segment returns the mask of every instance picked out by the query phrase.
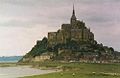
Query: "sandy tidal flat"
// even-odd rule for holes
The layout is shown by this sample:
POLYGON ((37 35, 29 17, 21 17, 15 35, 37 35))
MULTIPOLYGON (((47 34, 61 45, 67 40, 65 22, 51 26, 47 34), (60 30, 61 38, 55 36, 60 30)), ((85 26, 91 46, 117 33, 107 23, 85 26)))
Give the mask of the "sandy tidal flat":
POLYGON ((27 76, 37 75, 50 73, 55 72, 57 71, 51 70, 43 70, 27 67, 29 66, 17 66, 15 67, 0 67, 0 78, 15 78, 27 76))

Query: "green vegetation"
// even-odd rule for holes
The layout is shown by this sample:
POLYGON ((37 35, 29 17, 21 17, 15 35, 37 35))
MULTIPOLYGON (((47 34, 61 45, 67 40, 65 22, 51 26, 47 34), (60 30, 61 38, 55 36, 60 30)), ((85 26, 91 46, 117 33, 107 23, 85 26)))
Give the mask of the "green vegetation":
POLYGON ((75 57, 77 61, 78 59, 79 61, 79 58, 84 56, 85 55, 95 55, 99 56, 95 59, 99 60, 102 55, 104 56, 104 54, 108 55, 110 58, 108 59, 112 59, 115 58, 115 53, 113 48, 111 46, 110 48, 106 46, 101 45, 103 44, 98 44, 97 41, 94 44, 89 42, 79 42, 79 43, 73 40, 69 40, 65 43, 63 44, 61 43, 60 45, 60 43, 53 46, 52 47, 48 46, 48 40, 45 36, 41 41, 37 41, 37 44, 32 48, 30 52, 27 53, 19 62, 23 62, 24 57, 25 59, 26 57, 27 61, 24 61, 24 62, 28 62, 32 61, 30 60, 36 56, 40 56, 42 53, 49 52, 54 52, 52 53, 56 55, 51 59, 54 60, 64 60, 63 56, 65 56, 64 52, 62 55, 58 54, 60 50, 69 50, 69 53, 71 57, 75 57), (74 56, 71 56, 72 55, 74 56))
POLYGON ((15 63, 0 63, 0 67, 13 67, 18 65, 15 63))
POLYGON ((52 69, 57 68, 59 68, 63 70, 64 71, 53 73, 42 75, 33 76, 23 77, 26 78, 120 78, 120 64, 95 64, 79 63, 63 63, 55 62, 57 63, 53 62, 49 63, 50 62, 47 62, 43 63, 39 63, 39 66, 43 67, 42 66, 49 68, 54 68, 52 69))
MULTIPOLYGON (((37 43, 31 50, 31 51, 26 54, 23 58, 28 58, 28 60, 24 62, 30 62, 32 57, 33 59, 35 56, 39 56, 43 53, 48 52, 53 52, 53 54, 55 54, 54 58, 51 60, 61 60, 62 57, 63 59, 64 53, 62 56, 59 54, 58 54, 60 50, 68 50, 73 53, 69 53, 75 56, 73 57, 77 57, 75 58, 77 59, 84 56, 85 55, 93 55, 93 54, 98 56, 97 60, 99 60, 102 55, 104 56, 104 54, 108 55, 110 58, 108 59, 112 59, 116 57, 115 54, 115 52, 113 48, 111 47, 103 46, 102 44, 98 44, 97 41, 95 43, 87 42, 82 41, 84 42, 78 42, 73 40, 67 39, 69 40, 65 43, 63 43, 59 44, 61 43, 52 46, 48 46, 48 40, 45 36, 41 41, 37 41, 37 43), (76 54, 79 56, 74 55, 76 54)), ((18 62, 23 62, 23 59, 22 59, 18 62)))
POLYGON ((45 36, 42 40, 43 41, 37 41, 37 44, 33 47, 31 51, 24 56, 25 57, 33 57, 41 54, 47 51, 47 42, 48 44, 47 39, 45 36))

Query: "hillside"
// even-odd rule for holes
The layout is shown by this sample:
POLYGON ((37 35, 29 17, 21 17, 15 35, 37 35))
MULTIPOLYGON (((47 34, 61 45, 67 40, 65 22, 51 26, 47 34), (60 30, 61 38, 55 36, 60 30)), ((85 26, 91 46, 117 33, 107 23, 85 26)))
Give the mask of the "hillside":
POLYGON ((70 61, 79 61, 86 62, 86 61, 93 62, 91 61, 98 62, 118 62, 120 61, 120 57, 118 52, 114 51, 114 48, 106 46, 105 47, 102 43, 98 43, 97 40, 94 39, 94 33, 86 26, 85 22, 78 20, 77 19, 75 13, 74 6, 73 8, 73 12, 70 21, 70 23, 61 25, 61 29, 59 29, 55 32, 48 32, 48 34, 47 39, 45 36, 41 41, 37 41, 37 44, 33 47, 31 51, 26 54, 20 61, 21 62, 41 61, 51 60, 70 61))

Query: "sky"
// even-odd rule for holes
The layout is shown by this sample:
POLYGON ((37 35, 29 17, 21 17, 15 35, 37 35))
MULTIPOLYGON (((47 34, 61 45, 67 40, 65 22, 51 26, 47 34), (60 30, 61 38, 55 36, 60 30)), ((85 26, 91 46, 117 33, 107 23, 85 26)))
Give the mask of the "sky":
POLYGON ((72 14, 72 13, 73 1, 75 5, 75 10, 77 19, 82 20, 85 22, 87 27, 90 27, 95 36, 95 40, 96 40, 106 46, 113 47, 115 50, 120 51, 120 25, 120 0, 74 0, 0 0, 0 56, 8 56, 23 55, 30 51, 34 45, 35 45, 37 40, 41 40, 45 35, 46 37, 48 32, 56 31, 61 28, 61 24, 70 22, 70 18, 72 14))

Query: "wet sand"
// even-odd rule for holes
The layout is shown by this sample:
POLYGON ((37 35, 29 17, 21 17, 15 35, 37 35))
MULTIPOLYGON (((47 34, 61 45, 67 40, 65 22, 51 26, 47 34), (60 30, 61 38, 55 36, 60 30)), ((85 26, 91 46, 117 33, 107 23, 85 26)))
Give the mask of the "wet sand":
POLYGON ((32 68, 29 66, 17 66, 13 67, 0 67, 0 78, 15 78, 27 76, 37 75, 50 73, 55 72, 57 71, 53 70, 42 70, 34 68, 32 68))

